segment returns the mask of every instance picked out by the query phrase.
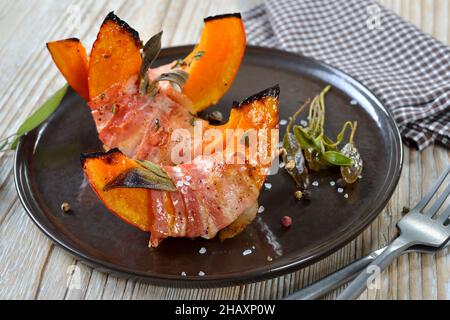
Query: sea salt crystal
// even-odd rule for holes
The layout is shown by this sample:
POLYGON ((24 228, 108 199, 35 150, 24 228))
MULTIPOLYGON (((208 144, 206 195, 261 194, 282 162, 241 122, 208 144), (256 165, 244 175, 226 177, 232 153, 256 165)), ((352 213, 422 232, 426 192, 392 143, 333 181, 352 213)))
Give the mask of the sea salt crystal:
POLYGON ((245 256, 250 255, 248 254, 252 254, 252 250, 250 249, 246 249, 248 250, 243 251, 242 255, 245 256))
POLYGON ((204 276, 205 274, 205 272, 201 271, 199 271, 198 274, 198 276, 204 276))
POLYGON ((271 256, 267 256, 267 261, 271 262, 273 259, 271 256))
POLYGON ((308 123, 306 120, 302 120, 301 119, 300 124, 302 127, 307 127, 308 123))
POLYGON ((287 125, 288 121, 284 119, 283 119, 278 123, 282 126, 287 125))
POLYGON ((312 185, 316 187, 320 186, 319 185, 319 182, 318 181, 314 181, 313 183, 312 181, 312 185))
POLYGON ((356 105, 359 103, 355 100, 351 100, 350 103, 352 105, 356 105))
POLYGON ((343 188, 339 188, 336 190, 340 193, 343 193, 344 189, 343 188))
POLYGON ((344 194, 344 198, 348 198, 350 196, 348 194, 344 194))
POLYGON ((186 276, 187 275, 186 272, 181 272, 181 276, 186 276))
POLYGON ((266 190, 270 190, 272 188, 272 184, 270 183, 264 183, 265 188, 266 190))
POLYGON ((284 162, 280 162, 279 164, 279 168, 284 168, 285 167, 285 163, 284 162))
POLYGON ((199 253, 203 255, 204 254, 205 254, 207 250, 205 249, 207 248, 203 247, 199 249, 199 253))
POLYGON ((190 181, 191 180, 191 176, 186 176, 185 179, 186 181, 190 181))
POLYGON ((189 186, 190 186, 190 182, 186 181, 184 181, 184 185, 189 186))
POLYGON ((258 210, 258 212, 260 215, 263 211, 264 212, 265 209, 264 206, 260 206, 258 210))
POLYGON ((332 186, 332 187, 336 185, 336 182, 334 181, 330 181, 330 186, 332 186))
POLYGON ((178 200, 176 200, 172 203, 176 206, 178 204, 178 200))
POLYGON ((182 182, 184 181, 177 181, 176 183, 176 187, 182 187, 184 183, 182 182))

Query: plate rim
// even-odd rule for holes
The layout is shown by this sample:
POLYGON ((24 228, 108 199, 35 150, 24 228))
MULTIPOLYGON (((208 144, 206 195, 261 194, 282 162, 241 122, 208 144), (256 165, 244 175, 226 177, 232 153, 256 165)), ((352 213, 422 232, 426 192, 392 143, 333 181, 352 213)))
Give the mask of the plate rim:
MULTIPOLYGON (((404 157, 401 135, 391 112, 372 91, 353 77, 339 69, 319 60, 298 54, 277 49, 257 46, 248 45, 245 51, 252 51, 252 53, 284 55, 296 59, 300 59, 319 66, 323 69, 330 70, 344 80, 348 82, 362 93, 386 114, 389 126, 392 131, 395 145, 391 146, 396 150, 395 162, 394 175, 391 180, 385 197, 371 213, 363 218, 356 227, 352 226, 352 232, 344 232, 347 228, 339 233, 331 245, 328 241, 320 247, 316 247, 316 251, 323 251, 302 259, 294 259, 274 267, 251 269, 224 275, 207 275, 200 279, 196 276, 162 275, 158 273, 141 272, 90 257, 63 240, 59 239, 58 234, 49 230, 39 218, 33 214, 33 210, 40 210, 30 201, 32 196, 27 189, 27 180, 23 170, 27 163, 23 158, 22 153, 28 134, 20 138, 14 157, 14 182, 21 203, 28 215, 39 229, 55 243, 76 258, 80 259, 97 269, 112 274, 116 274, 121 277, 138 279, 150 283, 183 287, 219 287, 254 282, 272 278, 295 271, 308 266, 334 253, 356 238, 374 221, 386 206, 397 186, 402 172, 404 157)), ((159 56, 170 55, 185 52, 192 49, 195 45, 183 45, 163 48, 159 56)))

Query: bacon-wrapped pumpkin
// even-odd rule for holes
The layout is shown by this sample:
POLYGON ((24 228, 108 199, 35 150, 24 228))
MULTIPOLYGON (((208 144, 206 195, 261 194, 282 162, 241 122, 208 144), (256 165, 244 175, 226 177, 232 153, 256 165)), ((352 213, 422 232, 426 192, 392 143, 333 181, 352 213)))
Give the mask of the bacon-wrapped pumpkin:
MULTIPOLYGON (((127 157, 117 149, 104 153, 87 154, 82 156, 83 169, 92 187, 109 209, 123 219, 143 230, 151 232, 150 246, 157 246, 165 237, 203 237, 209 239, 213 237, 222 229, 221 238, 225 239, 235 235, 244 229, 255 217, 258 209, 257 201, 262 184, 270 168, 276 144, 270 142, 266 151, 270 161, 259 160, 253 161, 246 157, 242 164, 234 160, 228 164, 215 154, 204 156, 197 156, 192 162, 173 166, 166 165, 161 168, 174 189, 168 191, 154 189, 150 186, 141 189, 137 183, 123 184, 111 189, 111 184, 126 172, 132 172, 137 168, 142 169, 146 165, 127 157)), ((274 130, 278 128, 278 86, 266 90, 244 101, 233 109, 231 122, 235 123, 236 128, 245 130, 258 128, 268 135, 267 141, 279 141, 274 130)), ((234 154, 238 147, 234 144, 231 151, 229 145, 223 150, 224 154, 234 154)))
MULTIPOLYGON (((234 154, 225 138, 227 129, 267 129, 268 141, 272 141, 271 130, 278 127, 278 87, 270 88, 234 106, 227 124, 212 127, 208 122, 196 117, 196 113, 217 102, 229 90, 241 63, 245 49, 245 32, 239 13, 206 18, 200 42, 182 62, 174 62, 156 69, 146 68, 145 73, 149 83, 173 69, 188 73, 188 79, 179 92, 168 81, 159 81, 154 94, 146 94, 141 91, 142 71, 146 63, 138 33, 111 12, 103 22, 89 58, 79 39, 71 39, 52 42, 47 45, 55 63, 74 90, 87 100, 97 127, 99 137, 108 152, 82 155, 83 169, 92 187, 106 206, 119 217, 145 231, 151 231, 151 246, 157 246, 165 237, 196 237, 213 238, 220 229, 222 239, 234 236, 253 220, 258 208, 257 200, 261 186, 272 162, 262 163, 246 156, 243 164, 228 164, 217 160, 217 153, 205 157, 202 152, 208 147, 220 145, 223 155, 234 154), (179 147, 179 141, 172 139, 177 129, 183 130, 192 136, 197 129, 203 136, 210 128, 220 133, 212 140, 207 140, 198 148, 191 143, 176 152, 194 160, 179 164, 173 157, 174 148, 179 147), (140 184, 114 185, 120 179, 149 169, 140 160, 148 160, 152 168, 158 168, 156 177, 164 176, 164 181, 173 187, 168 189, 140 184)), ((271 160, 274 152, 270 146, 266 151, 271 160)))

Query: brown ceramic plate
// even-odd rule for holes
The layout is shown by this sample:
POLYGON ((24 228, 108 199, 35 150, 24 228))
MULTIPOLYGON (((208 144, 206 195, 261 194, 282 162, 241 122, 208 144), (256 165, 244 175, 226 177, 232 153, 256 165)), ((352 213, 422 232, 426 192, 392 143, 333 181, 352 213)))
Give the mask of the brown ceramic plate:
MULTIPOLYGON (((233 239, 220 243, 217 239, 209 240, 167 239, 156 249, 147 248, 149 235, 121 221, 106 209, 91 189, 83 175, 79 162, 80 153, 101 150, 101 144, 97 137, 95 126, 85 102, 74 91, 69 91, 58 109, 46 123, 21 139, 15 158, 15 179, 20 198, 29 215, 44 233, 75 256, 99 268, 132 277, 144 278, 153 282, 181 286, 216 286, 247 282, 271 277, 301 268, 335 251, 357 236, 384 208, 398 181, 402 165, 402 148, 399 133, 390 114, 378 99, 362 85, 347 75, 329 66, 311 59, 280 51, 248 46, 246 55, 236 80, 229 92, 214 109, 219 109, 227 116, 233 100, 241 100, 263 89, 278 83, 281 87, 280 119, 287 119, 306 98, 315 96, 327 83, 334 87, 327 97, 326 131, 335 135, 345 120, 358 120, 357 145, 365 161, 363 177, 354 187, 346 189, 348 200, 328 183, 339 176, 339 171, 331 171, 312 177, 319 182, 319 187, 312 187, 313 194, 310 202, 296 202, 293 197, 294 185, 289 176, 283 171, 268 178, 273 189, 261 191, 260 202, 266 209, 243 233, 233 239), (282 227, 280 220, 286 214, 294 220, 289 230, 282 227), (63 214, 60 209, 61 202, 70 202, 72 214, 63 214), (251 248, 252 254, 244 256, 242 252, 251 248), (201 247, 206 247, 206 254, 198 253, 201 247), (203 271, 206 275, 198 276, 199 271, 203 271), (267 256, 274 260, 268 263, 267 256), (188 276, 180 276, 183 271, 188 276)), ((163 49, 158 63, 165 63, 184 56, 192 50, 191 46, 163 49)))

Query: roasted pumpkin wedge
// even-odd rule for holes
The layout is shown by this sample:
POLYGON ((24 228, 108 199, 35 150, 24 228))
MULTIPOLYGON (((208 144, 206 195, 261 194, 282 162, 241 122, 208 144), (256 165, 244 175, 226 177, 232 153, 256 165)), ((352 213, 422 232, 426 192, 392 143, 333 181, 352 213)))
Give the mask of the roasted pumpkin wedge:
MULTIPOLYGON (((71 86, 88 101, 100 95, 116 84, 125 84, 131 77, 139 75, 142 62, 141 50, 142 44, 138 33, 111 11, 106 17, 100 29, 88 60, 86 51, 78 39, 68 39, 49 43, 48 47, 55 63, 71 86)), ((222 96, 228 91, 232 84, 242 61, 246 44, 245 31, 240 14, 225 14, 206 18, 199 44, 195 48, 183 61, 182 68, 190 75, 182 90, 192 103, 189 107, 192 113, 196 113, 219 101, 222 96)))
POLYGON ((138 32, 133 29, 125 22, 119 18, 112 12, 107 15, 102 25, 95 41, 93 47, 90 57, 88 77, 89 91, 90 97, 93 98, 99 95, 116 83, 124 83, 133 76, 139 74, 142 61, 140 50, 142 46, 138 32))
POLYGON ((109 210, 129 224, 133 225, 144 231, 149 231, 151 224, 150 217, 148 214, 148 209, 150 205, 150 192, 146 189, 137 189, 119 188, 106 191, 104 189, 106 185, 121 173, 132 168, 139 168, 140 164, 134 160, 126 157, 117 149, 113 149, 107 152, 103 152, 84 154, 81 157, 82 166, 91 186, 101 200, 109 210))
POLYGON ((195 48, 184 60, 184 69, 189 73, 189 77, 183 88, 183 92, 189 97, 193 104, 193 112, 198 112, 219 101, 222 96, 228 91, 232 84, 241 64, 244 55, 246 44, 246 39, 244 26, 240 14, 228 14, 205 18, 205 25, 201 35, 200 42, 195 48))
POLYGON ((66 79, 69 85, 81 96, 85 99, 89 101, 88 76, 88 60, 86 50, 79 39, 73 38, 57 41, 47 43, 47 47, 55 64, 66 79))

